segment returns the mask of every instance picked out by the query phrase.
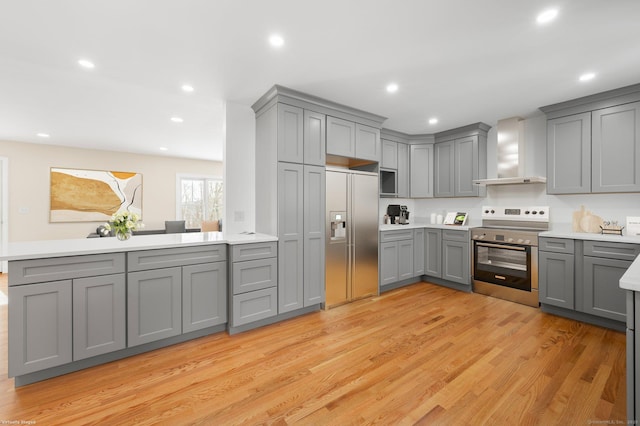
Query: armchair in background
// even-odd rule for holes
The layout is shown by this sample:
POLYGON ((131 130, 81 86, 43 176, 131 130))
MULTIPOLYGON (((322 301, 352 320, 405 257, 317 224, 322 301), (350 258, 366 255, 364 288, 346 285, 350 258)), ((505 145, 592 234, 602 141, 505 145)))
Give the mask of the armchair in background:
POLYGON ((179 220, 177 221, 165 221, 165 233, 169 234, 170 233, 185 233, 186 231, 185 221, 183 220, 179 220))
POLYGON ((215 220, 216 221, 202 221, 201 226, 201 231, 204 232, 217 232, 220 230, 219 221, 215 220))

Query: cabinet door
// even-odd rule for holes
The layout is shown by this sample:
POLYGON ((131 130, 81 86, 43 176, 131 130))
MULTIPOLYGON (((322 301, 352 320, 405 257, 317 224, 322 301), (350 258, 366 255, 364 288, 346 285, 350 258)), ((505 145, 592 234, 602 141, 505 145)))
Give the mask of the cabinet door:
POLYGON ((435 172, 434 187, 434 197, 454 197, 455 193, 454 178, 455 180, 455 148, 454 141, 452 140, 446 142, 436 143, 434 147, 435 152, 434 157, 434 168, 435 172))
POLYGON ((469 250, 470 244, 456 241, 443 241, 443 274, 442 278, 448 280, 466 285, 470 285, 470 252, 469 250))
POLYGON ((411 198, 420 198, 433 197, 434 193, 433 182, 433 169, 434 165, 433 144, 423 144, 419 145, 410 145, 410 178, 409 189, 411 198))
POLYGON ((279 273, 278 282, 278 300, 279 314, 304 307, 303 288, 303 280, 304 226, 303 214, 304 201, 303 199, 304 187, 303 164, 278 163, 278 269, 279 273))
POLYGON ((571 309, 575 309, 574 296, 575 292, 574 269, 574 255, 570 254, 540 251, 538 272, 539 282, 539 299, 541 303, 571 309))
POLYGON ((381 167, 389 169, 397 169, 398 165, 398 145, 396 142, 387 140, 382 140, 382 154, 381 167))
POLYGON ((328 154, 349 157, 356 157, 356 147, 355 143, 356 135, 356 123, 329 116, 327 116, 326 147, 326 153, 328 154))
POLYGON ((442 277, 442 234, 440 229, 425 229, 425 247, 424 274, 427 275, 440 278, 442 277))
POLYGON ((326 207, 325 197, 326 177, 325 168, 317 166, 304 166, 304 276, 304 307, 325 302, 325 213, 326 207))
POLYGON ((10 302, 8 312, 8 377, 14 377, 72 362, 72 280, 61 281, 8 287, 10 302))
POLYGON ((398 274, 398 242, 388 242, 380 244, 380 287, 391 284, 399 281, 398 274))
POLYGON ((548 120, 547 125, 547 193, 552 194, 581 193, 587 193, 591 191, 591 113, 583 113, 575 115, 548 120))
POLYGON ((380 130, 376 128, 356 123, 356 158, 369 160, 379 162, 381 161, 381 149, 380 130))
POLYGON ((304 163, 312 165, 324 166, 326 162, 326 115, 311 111, 305 110, 304 113, 304 163))
POLYGON ((181 314, 181 267, 134 272, 129 273, 127 279, 127 314, 128 346, 130 347, 178 335, 182 333, 181 314))
POLYGON ((291 162, 302 163, 304 159, 303 136, 303 124, 304 116, 303 109, 283 104, 278 104, 278 160, 291 162))
POLYGON ((592 113, 592 192, 640 192, 640 102, 598 110, 592 113))
POLYGON ((414 277, 414 243, 413 239, 409 240, 403 240, 398 242, 398 279, 403 280, 408 279, 414 277))
POLYGON ((424 269, 425 263, 425 228, 415 228, 414 231, 414 276, 420 276, 425 273, 424 269))
POLYGON ((456 139, 454 144, 455 166, 454 165, 455 173, 454 177, 455 191, 454 193, 456 197, 478 196, 478 186, 473 183, 473 180, 479 179, 479 169, 478 136, 470 136, 462 139, 456 139))
POLYGON ((185 333, 227 323, 227 262, 217 262, 204 264, 186 266, 182 268, 182 332, 185 333))
POLYGON ((612 259, 583 256, 584 293, 583 306, 584 312, 603 317, 621 321, 626 321, 626 290, 619 288, 619 280, 626 271, 632 262, 612 259))
POLYGON ((114 274, 73 280, 73 359, 78 360, 126 348, 126 287, 124 274, 114 274))
POLYGON ((409 198, 409 148, 407 144, 399 143, 397 145, 397 171, 396 176, 397 192, 397 196, 401 198, 409 198))

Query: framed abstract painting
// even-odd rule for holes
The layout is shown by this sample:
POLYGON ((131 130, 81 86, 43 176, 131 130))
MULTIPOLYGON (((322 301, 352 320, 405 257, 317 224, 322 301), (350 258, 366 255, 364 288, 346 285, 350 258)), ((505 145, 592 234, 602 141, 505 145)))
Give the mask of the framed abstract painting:
POLYGON ((134 172, 108 171, 75 169, 57 168, 50 168, 50 222, 90 222, 107 221, 115 213, 127 211, 136 213, 142 218, 142 175, 134 172))

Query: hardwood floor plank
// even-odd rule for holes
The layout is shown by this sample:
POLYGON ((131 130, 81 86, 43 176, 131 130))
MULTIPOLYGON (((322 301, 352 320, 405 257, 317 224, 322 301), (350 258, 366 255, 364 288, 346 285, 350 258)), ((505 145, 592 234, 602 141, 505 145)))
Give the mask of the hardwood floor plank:
MULTIPOLYGON (((0 380, 0 420, 33 420, 40 424, 130 424, 205 425, 250 424, 295 425, 426 424, 585 424, 589 421, 625 421, 625 334, 542 313, 538 309, 480 295, 460 292, 427 283, 419 283, 377 296, 232 336, 216 334, 16 389, 6 375, 6 307, 0 307, 0 332, 3 336, 0 362, 6 378, 0 380)), ((6 285, 6 275, 0 277, 0 289, 6 285)))

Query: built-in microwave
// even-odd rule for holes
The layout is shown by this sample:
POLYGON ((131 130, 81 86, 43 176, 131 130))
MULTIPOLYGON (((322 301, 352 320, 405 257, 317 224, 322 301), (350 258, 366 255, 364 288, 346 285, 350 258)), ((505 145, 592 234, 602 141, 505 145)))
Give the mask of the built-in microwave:
POLYGON ((380 168, 379 172, 380 178, 380 197, 397 197, 397 189, 396 170, 390 169, 386 169, 380 168))

